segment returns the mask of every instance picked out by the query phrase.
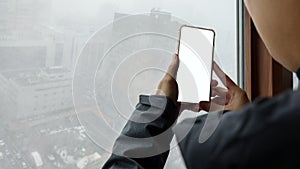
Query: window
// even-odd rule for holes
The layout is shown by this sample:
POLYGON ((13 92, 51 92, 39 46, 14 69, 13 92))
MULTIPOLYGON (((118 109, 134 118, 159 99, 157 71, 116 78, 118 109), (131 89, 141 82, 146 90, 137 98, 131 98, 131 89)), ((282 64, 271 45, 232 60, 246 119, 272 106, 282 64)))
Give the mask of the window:
MULTIPOLYGON (((72 103, 72 96, 66 96, 63 89, 60 94, 50 90, 44 91, 36 90, 36 86, 51 86, 54 82, 48 78, 50 74, 47 70, 57 67, 63 67, 58 77, 68 77, 67 81, 72 82, 72 74, 76 69, 76 62, 81 53, 81 49, 85 47, 86 42, 97 32, 118 19, 128 15, 139 14, 146 14, 150 17, 153 12, 156 24, 171 24, 173 17, 196 26, 211 28, 216 31, 216 43, 217 61, 235 82, 239 82, 240 75, 238 66, 239 44, 239 31, 237 1, 199 0, 174 1, 168 0, 153 0, 149 1, 143 0, 87 0, 83 1, 77 0, 0 0, 0 94, 9 97, 0 97, 0 103, 1 119, 0 136, 5 146, 0 145, 0 165, 4 168, 19 168, 23 166, 30 168, 40 167, 45 168, 73 168, 77 165, 83 168, 87 165, 98 169, 109 155, 103 148, 96 145, 87 137, 82 137, 82 126, 89 128, 83 123, 67 120, 78 117, 74 109, 69 109, 70 105, 65 103, 72 103), (61 106, 54 106, 42 100, 38 102, 27 98, 37 98, 56 94, 56 102, 61 106), (83 160, 94 156, 97 152, 96 160, 85 164, 83 160), (34 77, 38 79, 34 85, 30 83, 28 77, 34 77), (38 160, 32 160, 31 154, 39 154, 38 160), (13 100, 6 91, 15 91, 13 100), (58 150, 62 150, 67 153, 61 155, 58 150), (26 156, 19 159, 17 153, 26 156), (34 131, 46 131, 38 134, 34 131), (72 140, 67 145, 65 140, 72 140), (26 112, 33 109, 37 112, 26 112), (161 18, 157 13, 164 14, 161 18), (19 133, 25 133, 21 137, 19 133)), ((99 94, 96 99, 103 99, 105 104, 110 105, 103 111, 113 111, 109 97, 109 90, 101 90, 104 85, 99 83, 99 94)), ((146 37, 144 42, 132 44, 121 49, 128 52, 134 52, 134 46, 158 45, 152 41, 151 37, 146 37)), ((183 164, 176 162, 177 155, 174 151, 171 155, 165 168, 181 168, 183 164)), ((99 42, 99 46, 95 49, 94 54, 99 54, 110 45, 109 42, 99 42)), ((161 40, 162 48, 172 49, 168 52, 175 52, 176 40, 169 44, 161 40)), ((136 30, 144 26, 142 22, 133 22, 136 30)), ((86 68, 96 61, 86 57, 86 68)), ((118 121, 114 124, 120 130, 123 124, 118 121)), ((84 119, 89 122, 100 117, 96 114, 94 118, 84 119)), ((112 64, 122 60, 111 60, 108 69, 112 64)), ((170 63, 165 60, 160 65, 166 66, 170 63)), ((87 88, 90 92, 89 96, 93 97, 93 90, 87 88)), ((85 97, 84 103, 89 102, 90 97, 85 97)), ((55 83, 65 83, 58 78, 55 83)), ((87 76, 83 76, 82 81, 83 85, 87 76)), ((122 95, 125 91, 120 90, 118 94, 122 95)), ((123 33, 116 29, 115 34, 123 33)), ((122 51, 115 54, 122 55, 122 51)), ((97 120, 90 123, 96 124, 97 120)), ((114 117, 103 117, 109 119, 114 117)), ((136 101, 130 104, 135 105, 136 101)))

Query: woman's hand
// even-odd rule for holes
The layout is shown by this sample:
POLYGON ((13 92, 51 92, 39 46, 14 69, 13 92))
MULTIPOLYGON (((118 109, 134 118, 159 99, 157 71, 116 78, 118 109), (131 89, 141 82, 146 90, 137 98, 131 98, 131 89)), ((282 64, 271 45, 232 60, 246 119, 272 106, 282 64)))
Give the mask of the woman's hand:
POLYGON ((179 58, 177 54, 174 54, 173 59, 165 75, 161 81, 160 82, 157 89, 156 95, 161 95, 169 97, 178 108, 181 113, 184 110, 190 110, 195 112, 199 112, 200 110, 200 108, 199 103, 193 103, 181 102, 177 102, 178 96, 178 85, 176 81, 176 77, 179 65, 179 58))
POLYGON ((200 102, 200 108, 206 111, 213 111, 222 110, 237 111, 241 109, 247 104, 250 102, 245 91, 235 84, 220 68, 215 62, 213 68, 216 74, 220 79, 226 88, 218 87, 219 86, 212 87, 212 97, 215 97, 209 102, 200 102))
POLYGON ((219 77, 226 88, 218 87, 218 83, 216 80, 212 80, 211 86, 213 99, 209 102, 192 103, 184 102, 177 102, 178 96, 178 85, 176 81, 176 77, 179 65, 179 58, 177 54, 174 54, 173 60, 168 68, 167 72, 163 78, 160 82, 157 89, 156 95, 161 95, 169 97, 182 113, 183 110, 190 110, 195 112, 199 112, 200 110, 204 110, 208 112, 211 111, 224 110, 236 111, 244 107, 249 101, 245 91, 240 88, 222 71, 216 63, 214 63, 214 70, 218 77, 219 77))
POLYGON ((169 97, 174 103, 175 104, 177 104, 178 92, 178 85, 176 81, 176 77, 179 65, 179 59, 177 54, 174 54, 173 59, 170 65, 169 66, 167 71, 165 75, 161 81, 160 82, 158 86, 156 94, 159 95, 161 95, 169 97))

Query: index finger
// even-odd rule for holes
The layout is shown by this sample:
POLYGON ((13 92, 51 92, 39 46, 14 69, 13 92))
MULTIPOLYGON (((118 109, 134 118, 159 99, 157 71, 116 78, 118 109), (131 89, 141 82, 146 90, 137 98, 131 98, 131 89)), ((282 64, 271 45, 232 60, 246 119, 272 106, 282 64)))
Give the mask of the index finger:
POLYGON ((213 66, 213 68, 216 74, 220 79, 221 81, 228 89, 233 87, 237 85, 233 82, 233 80, 228 77, 220 68, 214 61, 213 66))

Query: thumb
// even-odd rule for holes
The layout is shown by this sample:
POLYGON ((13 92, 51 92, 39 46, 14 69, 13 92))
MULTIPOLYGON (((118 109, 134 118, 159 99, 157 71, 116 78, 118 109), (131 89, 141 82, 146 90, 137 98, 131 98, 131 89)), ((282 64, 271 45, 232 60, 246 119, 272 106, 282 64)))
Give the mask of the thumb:
POLYGON ((173 57, 172 61, 168 68, 167 73, 168 74, 174 78, 175 80, 176 78, 179 65, 179 58, 177 54, 174 54, 173 57))

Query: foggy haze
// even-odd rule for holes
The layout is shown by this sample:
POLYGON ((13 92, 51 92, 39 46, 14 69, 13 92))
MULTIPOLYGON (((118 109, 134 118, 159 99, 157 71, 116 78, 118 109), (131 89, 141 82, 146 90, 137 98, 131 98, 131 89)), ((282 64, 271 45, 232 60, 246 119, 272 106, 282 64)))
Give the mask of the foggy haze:
MULTIPOLYGON (((158 64, 164 70, 168 65, 171 58, 162 56, 168 55, 176 50, 176 40, 153 36, 142 36, 138 38, 133 38, 110 54, 105 63, 110 63, 103 66, 104 72, 99 71, 95 76, 86 76, 86 69, 99 63, 99 58, 82 57, 80 61, 82 67, 77 63, 79 56, 87 56, 95 54, 100 57, 113 43, 134 30, 138 32, 142 30, 166 31, 164 33, 177 37, 178 26, 183 23, 215 29, 216 33, 216 50, 219 56, 217 60, 229 75, 235 80, 237 76, 236 29, 236 1, 206 0, 188 0, 184 1, 166 0, 154 0, 150 1, 140 0, 21 0, 0 0, 0 121, 0 166, 5 169, 42 168, 48 169, 59 168, 86 168, 90 169, 99 168, 109 156, 109 152, 97 145, 89 138, 86 130, 97 135, 99 128, 86 125, 99 123, 98 118, 103 118, 112 123, 113 129, 120 129, 125 120, 114 122, 114 115, 101 117, 96 113, 85 117, 85 123, 79 123, 73 102, 74 74, 77 70, 83 74, 78 75, 80 85, 86 87, 86 92, 81 102, 84 106, 88 105, 96 92, 98 101, 106 105, 103 111, 110 112, 115 110, 112 106, 111 98, 108 97, 110 90, 101 80, 111 77, 114 72, 113 68, 123 60, 125 56, 145 47, 161 47, 163 52, 157 52, 157 56, 146 60, 135 60, 140 67, 151 63, 158 64), (131 26, 122 30, 114 24, 121 17, 133 14, 145 14, 141 20, 131 20, 131 26), (95 78, 96 88, 94 92, 86 83, 91 78, 95 78), (87 45, 102 30, 106 33, 96 38, 96 47, 87 45), (156 17, 156 13, 163 14, 156 17), (181 19, 175 21, 173 17, 181 19)), ((125 98, 126 86, 121 85, 125 76, 129 80, 123 73, 129 68, 124 67, 124 71, 118 72, 114 80, 118 83, 113 87, 117 101, 125 98)), ((170 155, 166 168, 181 168, 185 165, 177 158, 181 155, 175 147, 170 155)), ((134 91, 126 98, 130 100, 130 106, 122 105, 127 110, 131 110, 138 100, 136 95, 140 94, 134 89, 129 89, 134 91)), ((139 81, 134 81, 134 85, 139 86, 147 85, 152 87, 157 85, 149 79, 142 81, 147 74, 139 81)), ((142 56, 150 57, 150 53, 144 52, 142 56)), ((127 24, 128 20, 120 25, 127 24)), ((161 78, 155 78, 156 82, 161 78)))

